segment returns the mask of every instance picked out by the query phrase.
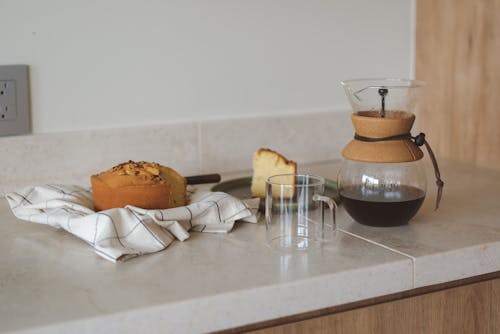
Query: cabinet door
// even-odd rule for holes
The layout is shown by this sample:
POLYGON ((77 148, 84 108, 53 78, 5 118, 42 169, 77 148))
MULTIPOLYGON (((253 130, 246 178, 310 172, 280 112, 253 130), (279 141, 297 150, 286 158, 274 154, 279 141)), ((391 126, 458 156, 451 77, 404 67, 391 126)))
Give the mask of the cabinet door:
POLYGON ((419 129, 426 133, 428 141, 435 150, 438 157, 446 157, 500 170, 500 133, 498 129, 500 122, 499 108, 500 104, 500 0, 416 0, 416 78, 427 82, 419 107, 417 119, 419 129))
POLYGON ((251 332, 255 334, 333 333, 372 333, 376 334, 425 333, 448 333, 452 334, 461 333, 500 333, 500 279, 496 279, 425 294, 347 311, 282 325, 251 332))

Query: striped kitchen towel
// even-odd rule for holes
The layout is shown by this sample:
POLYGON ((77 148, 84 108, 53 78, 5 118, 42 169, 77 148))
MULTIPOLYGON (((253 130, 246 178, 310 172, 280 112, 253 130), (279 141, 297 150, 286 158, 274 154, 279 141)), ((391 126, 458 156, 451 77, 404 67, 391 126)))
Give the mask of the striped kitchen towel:
POLYGON ((243 201, 222 192, 194 192, 191 197, 191 204, 186 206, 161 210, 147 210, 131 206, 95 212, 93 208, 92 192, 84 187, 70 185, 40 185, 5 194, 14 215, 20 219, 35 223, 46 224, 56 228, 61 228, 78 237, 91 245, 97 254, 111 261, 124 260, 140 255, 164 250, 174 239, 183 241, 189 238, 189 231, 220 233, 227 233, 231 231, 235 222, 239 220, 253 223, 257 222, 256 214, 259 204, 257 199, 243 201))

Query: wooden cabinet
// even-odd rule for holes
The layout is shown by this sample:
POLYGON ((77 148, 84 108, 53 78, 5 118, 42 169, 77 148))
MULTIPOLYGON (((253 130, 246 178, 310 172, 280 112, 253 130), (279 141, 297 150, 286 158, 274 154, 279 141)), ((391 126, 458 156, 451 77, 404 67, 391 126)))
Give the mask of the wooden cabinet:
POLYGON ((361 308, 268 328, 250 332, 254 334, 332 333, 378 333, 382 334, 417 333, 464 333, 489 334, 500 333, 500 279, 482 282, 425 294, 361 308))
POLYGON ((439 157, 446 157, 500 170, 500 0, 416 0, 416 78, 427 82, 427 86, 422 97, 419 109, 418 121, 420 130, 427 134, 427 138, 439 157))
POLYGON ((280 334, 319 333, 341 333, 400 334, 427 333, 454 334, 458 333, 493 334, 500 333, 500 272, 494 273, 428 287, 420 288, 395 294, 325 309, 228 330, 222 332, 224 333, 280 334))

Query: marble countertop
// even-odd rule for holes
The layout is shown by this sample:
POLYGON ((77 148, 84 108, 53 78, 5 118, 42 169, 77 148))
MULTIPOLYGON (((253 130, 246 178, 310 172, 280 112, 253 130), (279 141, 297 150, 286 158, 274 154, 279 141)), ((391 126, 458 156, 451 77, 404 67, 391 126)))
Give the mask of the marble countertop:
MULTIPOLYGON (((338 221, 339 229, 334 243, 321 249, 285 255, 265 247, 265 225, 239 223, 231 233, 224 235, 193 233, 191 238, 183 242, 175 242, 162 252, 114 264, 98 257, 88 245, 64 232, 45 226, 19 221, 12 215, 5 199, 0 202, 0 332, 47 333, 52 332, 132 333, 139 332, 186 333, 214 331, 347 303, 500 270, 500 172, 444 161, 441 167, 446 186, 440 211, 433 211, 434 191, 431 186, 423 207, 411 223, 403 227, 375 228, 354 223, 341 209, 338 221)), ((335 179, 339 164, 331 162, 303 167, 303 171, 335 179)), ((226 180, 242 174, 227 174, 223 176, 226 180)))

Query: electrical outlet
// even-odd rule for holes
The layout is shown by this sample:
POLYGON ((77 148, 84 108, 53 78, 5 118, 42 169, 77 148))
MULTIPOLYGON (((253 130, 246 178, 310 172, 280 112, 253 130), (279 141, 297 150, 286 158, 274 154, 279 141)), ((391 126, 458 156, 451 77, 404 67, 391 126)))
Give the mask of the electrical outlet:
POLYGON ((28 67, 25 65, 9 65, 7 66, 0 66, 0 136, 9 135, 24 134, 28 133, 30 128, 29 118, 29 106, 28 67))
POLYGON ((11 121, 15 120, 17 115, 16 106, 16 86, 14 80, 10 80, 8 81, 0 81, 0 121, 11 121))

